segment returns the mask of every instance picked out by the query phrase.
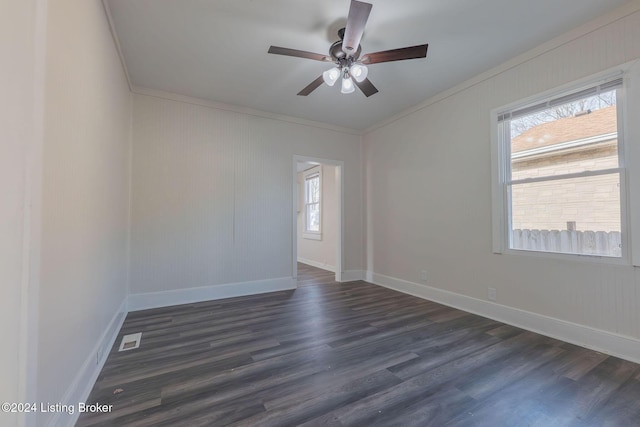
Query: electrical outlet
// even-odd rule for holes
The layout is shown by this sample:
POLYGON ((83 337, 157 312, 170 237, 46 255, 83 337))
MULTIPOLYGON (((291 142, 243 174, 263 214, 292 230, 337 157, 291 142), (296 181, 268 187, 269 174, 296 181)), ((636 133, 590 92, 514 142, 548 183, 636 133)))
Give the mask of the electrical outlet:
POLYGON ((423 281, 427 281, 427 271, 424 270, 420 272, 420 279, 423 281))
POLYGON ((488 300, 492 301, 496 301, 497 299, 497 293, 496 288, 488 287, 488 300))

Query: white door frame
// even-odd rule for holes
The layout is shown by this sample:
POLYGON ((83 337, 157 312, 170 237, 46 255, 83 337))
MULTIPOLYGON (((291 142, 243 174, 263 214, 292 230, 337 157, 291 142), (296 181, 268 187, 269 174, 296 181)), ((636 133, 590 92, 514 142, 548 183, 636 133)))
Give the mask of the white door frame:
POLYGON ((297 255, 298 223, 298 199, 297 166, 298 162, 311 162, 333 166, 335 166, 337 171, 336 182, 338 193, 337 243, 336 254, 335 277, 336 282, 342 282, 343 264, 344 208, 344 161, 305 156, 294 155, 292 165, 293 177, 292 196, 293 194, 292 215, 292 277, 297 280, 297 255))

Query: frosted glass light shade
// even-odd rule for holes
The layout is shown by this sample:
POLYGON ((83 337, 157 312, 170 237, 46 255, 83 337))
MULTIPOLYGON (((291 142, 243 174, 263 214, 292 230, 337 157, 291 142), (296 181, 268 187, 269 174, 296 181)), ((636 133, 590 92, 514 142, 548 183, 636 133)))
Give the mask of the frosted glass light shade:
POLYGON ((329 86, 333 86, 337 80, 340 76, 340 70, 337 68, 332 68, 322 73, 324 82, 329 86))
POLYGON ((348 78, 343 78, 342 81, 341 93, 346 94, 353 93, 355 90, 355 86, 351 78, 347 77, 348 78))
POLYGON ((368 72, 368 68, 365 66, 361 64, 353 64, 350 68, 350 73, 353 78, 358 82, 362 82, 363 81, 367 78, 368 72))

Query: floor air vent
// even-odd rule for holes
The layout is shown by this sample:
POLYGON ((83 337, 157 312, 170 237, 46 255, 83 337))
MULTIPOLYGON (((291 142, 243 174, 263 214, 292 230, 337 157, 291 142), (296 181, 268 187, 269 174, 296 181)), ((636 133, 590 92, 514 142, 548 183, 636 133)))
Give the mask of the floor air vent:
POLYGON ((137 333, 133 334, 125 335, 122 339, 119 349, 119 351, 125 351, 135 349, 140 346, 141 337, 142 333, 137 333))

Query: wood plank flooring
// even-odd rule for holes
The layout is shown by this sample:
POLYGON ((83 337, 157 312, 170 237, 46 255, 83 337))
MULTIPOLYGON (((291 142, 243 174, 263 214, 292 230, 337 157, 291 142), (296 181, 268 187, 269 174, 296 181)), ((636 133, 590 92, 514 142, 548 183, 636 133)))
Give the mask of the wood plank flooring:
POLYGON ((301 263, 298 263, 298 276, 297 285, 298 287, 313 286, 328 284, 336 284, 335 279, 335 273, 330 271, 325 270, 301 263))
POLYGON ((87 402, 114 405, 111 414, 82 414, 77 426, 403 426, 640 426, 640 365, 605 355, 438 304, 362 282, 335 284, 334 274, 299 263, 299 286, 297 290, 198 303, 130 313, 87 402), (143 332, 140 349, 117 353, 117 346, 124 334, 143 332))

